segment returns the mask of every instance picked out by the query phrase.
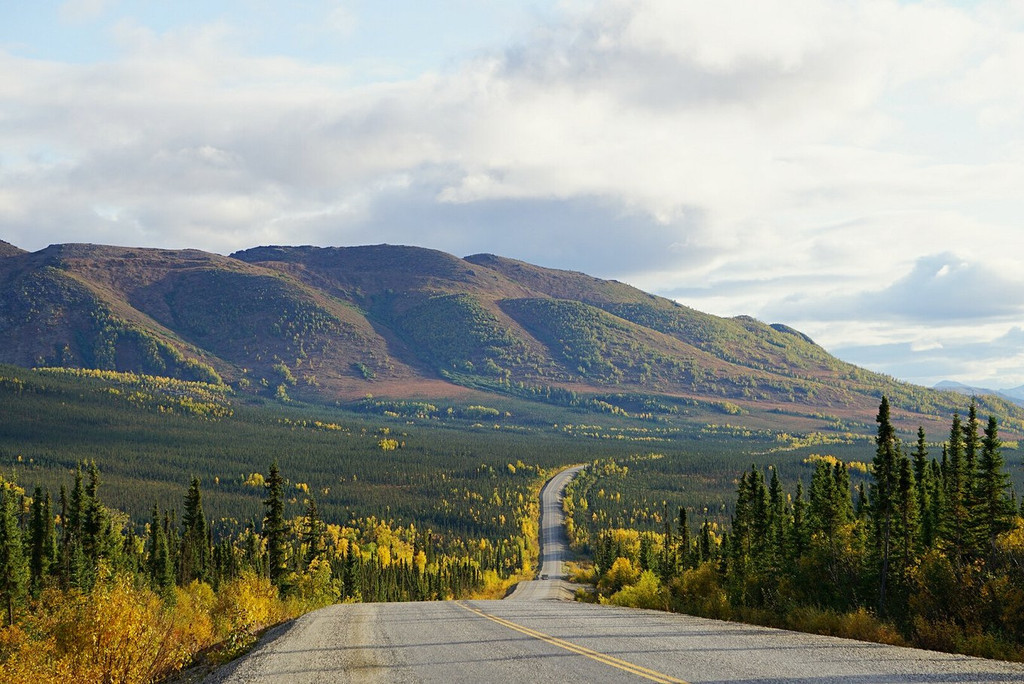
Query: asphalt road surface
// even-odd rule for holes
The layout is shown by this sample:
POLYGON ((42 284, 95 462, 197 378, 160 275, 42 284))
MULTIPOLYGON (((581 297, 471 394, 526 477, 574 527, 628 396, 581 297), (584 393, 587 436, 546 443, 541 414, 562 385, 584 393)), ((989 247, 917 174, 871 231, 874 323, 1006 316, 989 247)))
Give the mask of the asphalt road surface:
POLYGON ((1024 682, 1024 665, 1015 664, 817 636, 659 612, 577 603, 557 599, 570 595, 560 569, 565 548, 560 501, 561 489, 576 471, 557 476, 542 492, 542 579, 523 584, 505 600, 336 605, 310 613, 270 633, 253 652, 206 678, 211 683, 319 682, 734 682, 876 684, 891 682, 1024 682))

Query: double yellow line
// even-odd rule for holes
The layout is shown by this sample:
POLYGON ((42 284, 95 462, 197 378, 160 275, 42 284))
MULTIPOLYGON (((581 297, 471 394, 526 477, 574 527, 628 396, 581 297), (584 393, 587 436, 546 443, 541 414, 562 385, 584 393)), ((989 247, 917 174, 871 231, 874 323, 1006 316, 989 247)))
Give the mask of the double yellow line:
POLYGON ((543 633, 486 613, 460 602, 455 602, 459 606, 472 613, 508 628, 571 652, 581 655, 610 666, 652 681, 667 684, 687 684, 685 681, 629 662, 543 633))

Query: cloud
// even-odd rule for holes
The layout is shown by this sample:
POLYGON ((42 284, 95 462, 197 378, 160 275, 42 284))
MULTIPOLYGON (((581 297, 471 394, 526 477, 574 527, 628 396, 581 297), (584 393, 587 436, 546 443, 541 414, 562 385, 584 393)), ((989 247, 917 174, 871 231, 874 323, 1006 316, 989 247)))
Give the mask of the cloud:
MULTIPOLYGON (((381 177, 446 166, 456 172, 431 203, 602 198, 675 228, 669 242, 710 248, 769 247, 753 224, 795 202, 832 209, 839 203, 886 204, 898 197, 929 196, 963 180, 951 170, 932 169, 932 180, 921 182, 923 160, 835 141, 868 142, 893 125, 876 107, 893 83, 935 76, 961 52, 973 25, 948 8, 901 8, 895 4, 797 3, 744 3, 608 2, 544 27, 513 48, 464 63, 449 72, 398 83, 349 88, 347 68, 240 54, 230 26, 187 27, 158 34, 134 22, 121 22, 114 31, 126 55, 120 61, 81 68, 7 59, 23 114, 16 127, 28 142, 56 148, 85 177, 136 198, 140 182, 164 188, 163 194, 194 193, 193 181, 262 195, 269 185, 281 192, 282 211, 314 211, 334 193, 361 192, 381 177), (183 150, 220 149, 245 173, 212 174, 207 158, 184 159, 183 150), (931 27, 947 38, 923 59, 904 45, 931 27)), ((803 216, 788 231, 817 228, 803 216)))
MULTIPOLYGON (((263 243, 414 243, 462 254, 485 251, 624 280, 719 314, 745 313, 800 326, 817 339, 843 340, 828 332, 884 320, 896 344, 915 344, 919 355, 955 348, 945 334, 928 339, 920 330, 938 321, 1005 322, 1022 314, 1021 283, 1013 257, 1024 206, 1024 100, 1018 88, 1024 17, 1012 5, 792 0, 698 2, 605 0, 571 5, 509 45, 497 46, 405 80, 368 78, 359 60, 336 64, 254 52, 248 23, 181 24, 159 33, 138 17, 107 26, 116 59, 73 65, 0 54, 0 235, 25 249, 73 240, 230 251, 263 243)), ((351 4, 330 3, 307 23, 345 36, 369 27, 351 4)), ((103 3, 67 3, 67 16, 96 17, 103 3)))
POLYGON ((783 309, 806 318, 868 320, 898 319, 905 321, 928 322, 972 321, 1020 318, 1024 313, 1024 279, 1016 272, 1000 273, 994 265, 983 260, 966 260, 950 252, 918 258, 908 273, 882 289, 839 295, 817 296, 809 293, 794 298, 783 307, 776 307, 776 313, 783 309))
POLYGON ((1024 328, 1013 326, 1003 334, 990 338, 964 331, 939 345, 920 346, 911 342, 836 346, 835 352, 847 360, 929 386, 946 379, 994 389, 1007 389, 1024 384, 1024 328))

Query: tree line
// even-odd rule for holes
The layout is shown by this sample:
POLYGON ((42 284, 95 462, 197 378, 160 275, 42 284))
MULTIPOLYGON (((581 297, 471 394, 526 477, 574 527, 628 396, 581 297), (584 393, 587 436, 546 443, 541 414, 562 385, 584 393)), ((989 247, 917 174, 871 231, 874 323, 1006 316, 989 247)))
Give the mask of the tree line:
POLYGON ((259 532, 250 527, 216 539, 204 510, 200 478, 194 476, 184 497, 180 522, 176 510, 162 510, 155 503, 144 534, 138 535, 126 515, 106 507, 99 496, 100 472, 94 463, 77 468, 70 491, 63 485, 55 502, 48 491, 38 486, 30 497, 13 482, 0 480, 0 593, 8 624, 14 624, 15 614, 46 588, 89 593, 103 576, 126 575, 170 601, 175 589, 199 580, 215 589, 248 572, 263 575, 284 595, 314 589, 324 601, 343 600, 395 601, 441 599, 465 595, 484 586, 487 574, 493 581, 510 577, 531 565, 528 549, 518 539, 494 539, 463 545, 464 553, 454 555, 450 544, 439 550, 432 532, 394 526, 371 518, 367 530, 324 522, 313 494, 308 496, 302 517, 285 518, 286 483, 275 462, 264 479, 264 518, 259 532), (309 576, 322 567, 321 585, 311 588, 309 576))
POLYGON ((909 446, 896 435, 887 398, 882 399, 876 419, 875 451, 867 481, 852 487, 848 465, 837 459, 819 459, 808 487, 798 481, 792 494, 786 491, 775 467, 748 469, 739 480, 731 524, 726 530, 706 520, 692 536, 687 508, 681 506, 673 517, 664 512, 662 533, 607 528, 594 535, 591 543, 600 590, 612 599, 697 613, 800 628, 805 627, 995 657, 1024 659, 1024 510, 1019 508, 1005 468, 997 418, 989 417, 983 428, 973 401, 965 418, 955 414, 940 454, 931 452, 923 427, 909 446))

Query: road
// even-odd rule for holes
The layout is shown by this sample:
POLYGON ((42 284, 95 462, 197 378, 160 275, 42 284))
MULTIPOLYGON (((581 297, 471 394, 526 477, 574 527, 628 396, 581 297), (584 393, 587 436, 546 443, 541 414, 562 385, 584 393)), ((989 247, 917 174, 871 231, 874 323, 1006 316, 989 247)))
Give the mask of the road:
POLYGON ((563 492, 566 486, 584 466, 578 465, 561 471, 547 482, 541 492, 540 543, 541 566, 537 580, 518 583, 514 592, 505 600, 573 600, 574 588, 567 582, 563 567, 563 561, 567 553, 568 543, 564 526, 564 514, 562 508, 563 492))
POLYGON ((880 684, 884 682, 1024 682, 1024 665, 832 638, 658 612, 553 600, 569 595, 561 568, 565 547, 559 494, 574 472, 560 474, 542 491, 542 579, 522 584, 507 600, 335 605, 310 613, 268 635, 252 653, 206 678, 210 684, 289 682, 604 682, 611 681, 700 682, 880 684))

